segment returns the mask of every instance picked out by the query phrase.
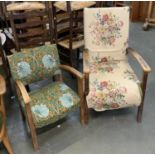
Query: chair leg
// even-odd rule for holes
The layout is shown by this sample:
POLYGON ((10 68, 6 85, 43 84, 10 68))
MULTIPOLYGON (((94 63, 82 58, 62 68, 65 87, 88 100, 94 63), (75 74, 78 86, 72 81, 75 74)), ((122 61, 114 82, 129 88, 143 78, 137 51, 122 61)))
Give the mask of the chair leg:
POLYGON ((83 123, 83 125, 88 123, 88 107, 86 105, 85 99, 82 101, 80 102, 84 102, 79 105, 81 105, 80 108, 80 121, 82 125, 83 123))
POLYGON ((9 154, 13 154, 13 151, 7 134, 6 132, 5 135, 3 138, 3 143, 7 150, 9 154))
POLYGON ((29 121, 28 122, 30 129, 32 140, 33 145, 34 149, 34 150, 38 150, 39 148, 37 137, 36 130, 33 123, 29 121))
POLYGON ((39 148, 38 142, 37 138, 36 129, 34 125, 32 116, 31 111, 29 105, 26 106, 27 112, 27 116, 28 124, 29 126, 32 139, 33 147, 34 145, 34 150, 38 150, 39 148))
POLYGON ((140 103, 142 104, 138 107, 137 116, 137 122, 140 123, 142 122, 142 118, 143 110, 143 103, 140 103))
POLYGON ((147 83, 148 73, 144 72, 143 74, 142 85, 142 93, 143 91, 142 101, 139 107, 138 106, 137 118, 137 122, 140 123, 142 122, 142 118, 144 103, 145 95, 146 87, 147 83))

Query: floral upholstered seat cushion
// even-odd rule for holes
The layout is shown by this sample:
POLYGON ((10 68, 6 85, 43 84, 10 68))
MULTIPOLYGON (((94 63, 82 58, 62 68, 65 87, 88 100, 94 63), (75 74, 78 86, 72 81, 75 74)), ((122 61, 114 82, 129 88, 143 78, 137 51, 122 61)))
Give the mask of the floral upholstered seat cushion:
POLYGON ((49 85, 37 90, 30 92, 29 96, 30 94, 31 101, 30 103, 31 109, 33 116, 34 123, 37 128, 43 127, 44 126, 53 123, 62 118, 66 116, 70 111, 74 110, 78 107, 79 107, 80 98, 78 96, 74 91, 65 84, 61 82, 55 82, 51 84, 49 84, 49 85))
POLYGON ((61 72, 59 68, 59 57, 57 48, 55 44, 51 45, 45 45, 33 48, 22 49, 21 52, 15 53, 12 55, 8 57, 10 69, 11 69, 11 73, 14 80, 18 80, 22 81, 25 85, 28 84, 29 84, 48 78, 52 77, 52 76, 57 74, 61 74, 61 72))
POLYGON ((101 58, 96 60, 98 61, 91 62, 89 65, 91 73, 90 74, 89 90, 90 90, 88 95, 87 98, 87 103, 89 108, 93 108, 97 111, 102 111, 106 110, 123 108, 133 106, 139 106, 141 102, 141 92, 140 83, 134 72, 130 66, 127 60, 125 61, 118 61, 120 60, 115 61, 111 61, 110 57, 105 57, 101 58))

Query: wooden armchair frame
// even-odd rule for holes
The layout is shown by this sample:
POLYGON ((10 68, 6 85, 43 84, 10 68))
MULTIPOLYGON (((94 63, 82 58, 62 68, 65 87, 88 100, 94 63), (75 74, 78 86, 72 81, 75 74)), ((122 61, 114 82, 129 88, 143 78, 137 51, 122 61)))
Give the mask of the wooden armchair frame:
MULTIPOLYGON (((142 121, 142 117, 144 104, 145 94, 147 83, 148 74, 151 72, 151 68, 150 67, 138 52, 131 48, 127 48, 127 54, 131 54, 134 59, 138 62, 140 66, 143 71, 142 80, 139 82, 141 82, 142 96, 142 100, 140 106, 138 107, 137 118, 137 122, 141 122, 142 121)), ((90 73, 88 65, 89 61, 89 54, 87 49, 86 51, 85 49, 83 58, 84 60, 84 69, 85 85, 85 94, 84 92, 85 99, 85 103, 86 101, 86 96, 88 95, 89 91, 89 73, 90 73)))
MULTIPOLYGON (((25 106, 26 119, 27 119, 31 134, 32 138, 32 142, 35 150, 39 149, 38 141, 37 138, 36 127, 35 127, 32 115, 29 102, 30 104, 31 99, 24 85, 21 81, 17 80, 16 83, 16 88, 18 97, 23 99, 25 106)), ((78 88, 78 94, 80 98, 80 118, 81 124, 85 124, 86 122, 86 115, 85 111, 86 107, 84 100, 84 95, 83 91, 84 91, 83 87, 84 81, 84 77, 80 72, 69 66, 65 65, 60 65, 59 67, 64 70, 67 71, 76 76, 77 80, 78 88)), ((25 121, 25 117, 22 111, 22 116, 24 119, 25 121)), ((58 79, 56 80, 62 81, 62 77, 58 79)))
POLYGON ((0 74, 0 112, 2 115, 2 126, 0 130, 0 142, 4 142, 3 143, 6 148, 8 152, 8 153, 12 154, 13 152, 11 145, 9 141, 9 140, 6 128, 6 116, 4 104, 3 97, 6 91, 6 88, 4 79, 0 74))

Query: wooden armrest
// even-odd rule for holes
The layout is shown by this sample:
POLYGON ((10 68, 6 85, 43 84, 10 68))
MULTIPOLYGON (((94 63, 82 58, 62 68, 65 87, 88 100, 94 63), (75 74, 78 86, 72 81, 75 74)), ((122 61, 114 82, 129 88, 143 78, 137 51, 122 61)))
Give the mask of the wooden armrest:
POLYGON ((60 65, 60 68, 70 72, 71 73, 77 77, 78 89, 78 95, 82 98, 83 97, 84 85, 84 78, 83 74, 78 71, 72 67, 65 65, 60 65))
POLYGON ((88 63, 89 65, 89 54, 87 49, 86 48, 83 52, 83 69, 84 67, 83 72, 88 74, 90 72, 89 67, 88 63))
POLYGON ((151 72, 151 68, 142 57, 138 52, 131 48, 128 48, 127 51, 127 53, 129 53, 137 60, 141 67, 142 67, 143 71, 148 73, 151 72))
POLYGON ((25 104, 28 104, 30 102, 30 98, 28 93, 24 85, 21 81, 17 80, 16 83, 17 88, 19 91, 22 97, 25 104))
POLYGON ((72 67, 65 65, 59 65, 60 68, 69 72, 76 76, 77 78, 82 79, 83 79, 83 74, 81 73, 77 70, 72 67))
POLYGON ((0 75, 0 95, 3 95, 6 91, 6 86, 4 78, 0 75))

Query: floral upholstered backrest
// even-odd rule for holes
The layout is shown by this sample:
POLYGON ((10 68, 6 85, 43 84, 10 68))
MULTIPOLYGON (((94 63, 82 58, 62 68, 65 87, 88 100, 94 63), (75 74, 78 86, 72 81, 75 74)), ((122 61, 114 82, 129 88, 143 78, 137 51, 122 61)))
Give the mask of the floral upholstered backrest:
POLYGON ((85 8, 84 11, 84 30, 85 44, 85 48, 93 52, 106 52, 104 53, 113 52, 122 52, 120 53, 125 54, 125 52, 124 52, 128 45, 128 41, 129 21, 129 7, 113 7, 111 8, 85 8))
POLYGON ((21 80, 24 84, 28 84, 36 82, 53 76, 53 75, 60 74, 61 74, 61 72, 59 68, 59 57, 57 48, 55 44, 51 45, 45 45, 33 48, 26 49, 22 49, 21 52, 17 53, 16 53, 8 57, 10 69, 11 69, 11 73, 14 80, 21 80))

